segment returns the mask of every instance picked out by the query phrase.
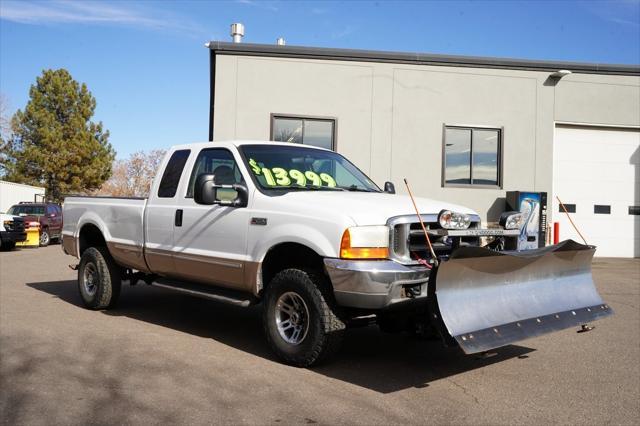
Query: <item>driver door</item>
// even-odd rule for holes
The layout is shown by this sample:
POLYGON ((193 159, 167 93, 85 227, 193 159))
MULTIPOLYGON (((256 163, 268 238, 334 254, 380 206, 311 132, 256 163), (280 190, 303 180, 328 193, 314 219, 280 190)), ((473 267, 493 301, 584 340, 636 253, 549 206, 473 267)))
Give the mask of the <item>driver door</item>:
MULTIPOLYGON (((193 191, 196 177, 203 173, 213 173, 217 184, 226 184, 243 183, 244 179, 232 152, 224 148, 204 148, 199 152, 193 165, 187 185, 183 187, 179 204, 182 208, 182 219, 174 224, 173 253, 176 275, 180 278, 201 283, 218 285, 239 290, 246 290, 244 280, 244 272, 247 265, 246 245, 250 214, 249 209, 218 205, 200 205, 194 202, 193 191)), ((234 189, 219 189, 217 199, 232 200, 237 196, 234 189)))

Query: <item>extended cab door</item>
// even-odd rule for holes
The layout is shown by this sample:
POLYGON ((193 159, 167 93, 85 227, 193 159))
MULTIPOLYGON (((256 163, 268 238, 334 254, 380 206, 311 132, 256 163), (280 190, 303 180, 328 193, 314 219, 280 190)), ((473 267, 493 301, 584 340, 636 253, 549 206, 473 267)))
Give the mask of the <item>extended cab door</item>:
MULTIPOLYGON (((247 233, 250 215, 248 208, 237 208, 219 205, 201 205, 194 203, 193 190, 196 177, 203 173, 213 173, 216 177, 216 183, 221 184, 245 183, 234 154, 226 148, 202 148, 192 165, 186 184, 180 188, 181 223, 176 222, 174 229, 174 245, 173 250, 175 266, 175 274, 180 278, 208 284, 214 284, 241 290, 250 290, 245 282, 244 273, 248 265, 246 251, 247 233)), ((235 199, 236 191, 227 189, 217 192, 220 199, 235 199)))
POLYGON ((177 212, 181 208, 178 187, 185 169, 185 165, 189 157, 191 150, 187 149, 180 149, 173 152, 164 165, 163 173, 159 184, 154 185, 145 209, 145 259, 151 271, 158 274, 170 276, 175 270, 173 259, 173 233, 177 212))

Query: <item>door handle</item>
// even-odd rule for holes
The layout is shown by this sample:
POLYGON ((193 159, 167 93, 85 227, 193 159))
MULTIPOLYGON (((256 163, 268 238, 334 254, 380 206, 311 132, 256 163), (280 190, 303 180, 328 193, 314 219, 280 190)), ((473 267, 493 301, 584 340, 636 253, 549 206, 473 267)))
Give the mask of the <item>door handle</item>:
POLYGON ((183 214, 183 210, 181 209, 177 209, 175 215, 174 225, 178 227, 182 226, 183 214))

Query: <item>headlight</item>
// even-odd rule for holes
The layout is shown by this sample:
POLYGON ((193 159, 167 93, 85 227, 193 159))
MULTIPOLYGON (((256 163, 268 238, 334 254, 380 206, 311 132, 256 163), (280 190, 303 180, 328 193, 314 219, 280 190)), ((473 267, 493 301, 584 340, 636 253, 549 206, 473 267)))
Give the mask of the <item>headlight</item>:
POLYGON ((445 229, 465 229, 469 228, 471 221, 470 216, 467 214, 458 213, 447 210, 442 210, 438 217, 438 221, 441 227, 445 229))
POLYGON ((499 223, 503 228, 508 230, 511 229, 518 229, 523 225, 525 218, 525 214, 518 212, 504 212, 500 218, 499 223))
POLYGON ((340 257, 344 259, 386 259, 389 255, 388 244, 389 246, 389 228, 386 226, 362 226, 360 227, 352 227, 345 230, 341 240, 340 253, 340 257))

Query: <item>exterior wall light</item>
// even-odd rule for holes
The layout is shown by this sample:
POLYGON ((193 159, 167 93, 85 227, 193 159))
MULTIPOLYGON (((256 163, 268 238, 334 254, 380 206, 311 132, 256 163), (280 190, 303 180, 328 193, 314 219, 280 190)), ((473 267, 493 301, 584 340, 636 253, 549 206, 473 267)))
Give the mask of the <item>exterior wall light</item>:
POLYGON ((552 73, 550 76, 551 77, 559 79, 563 78, 563 77, 571 74, 573 73, 569 70, 559 70, 557 71, 552 73))

